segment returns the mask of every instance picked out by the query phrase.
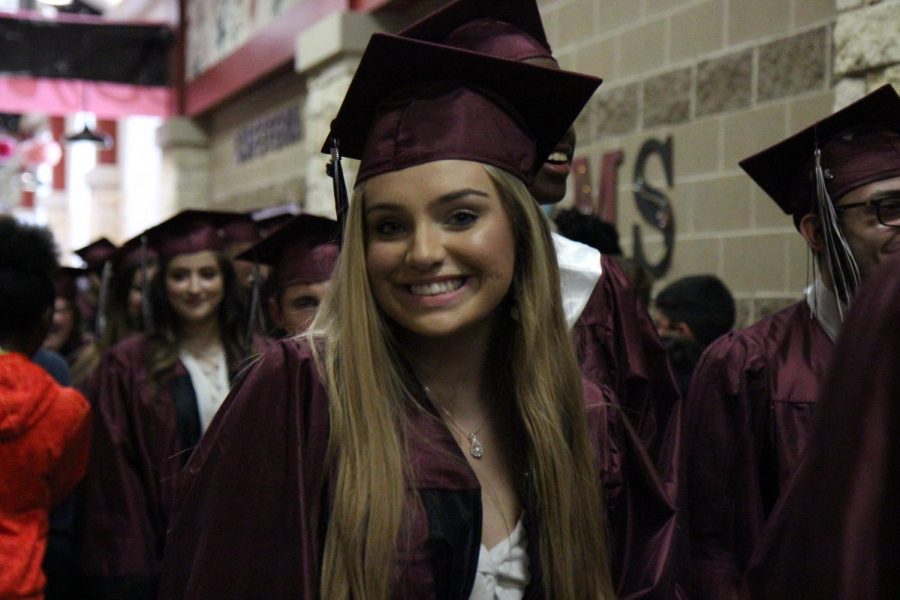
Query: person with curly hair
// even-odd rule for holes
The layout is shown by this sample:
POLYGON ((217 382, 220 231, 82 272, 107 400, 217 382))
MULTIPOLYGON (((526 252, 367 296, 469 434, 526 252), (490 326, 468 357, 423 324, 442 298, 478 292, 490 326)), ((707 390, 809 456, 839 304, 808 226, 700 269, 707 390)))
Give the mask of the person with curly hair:
POLYGON ((50 511, 67 497, 85 473, 90 441, 90 408, 84 397, 74 389, 60 386, 50 375, 30 359, 41 345, 50 326, 55 294, 53 278, 58 266, 55 244, 48 230, 18 223, 10 216, 0 215, 0 463, 3 471, 0 480, 0 598, 42 598, 47 580, 41 566, 45 554, 50 511))

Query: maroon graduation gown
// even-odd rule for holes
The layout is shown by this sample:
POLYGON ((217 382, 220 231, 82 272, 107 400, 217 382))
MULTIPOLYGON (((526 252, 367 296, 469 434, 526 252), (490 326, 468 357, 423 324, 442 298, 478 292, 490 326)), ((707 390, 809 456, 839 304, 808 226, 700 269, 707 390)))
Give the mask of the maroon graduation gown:
POLYGON ((783 488, 797 466, 811 430, 818 389, 834 344, 811 314, 805 299, 743 330, 732 332, 712 344, 704 353, 695 371, 685 409, 683 506, 688 509, 691 567, 692 597, 717 599, 734 597, 761 530, 783 488))
POLYGON ((899 598, 900 590, 900 398, 900 258, 874 273, 855 303, 841 333, 819 402, 817 419, 806 454, 763 531, 748 573, 748 588, 754 599, 808 598, 854 600, 858 598, 899 598))
POLYGON ((676 503, 679 497, 679 463, 681 455, 682 399, 668 360, 668 355, 659 337, 654 323, 647 310, 635 295, 631 282, 615 261, 604 254, 601 259, 602 274, 583 312, 573 329, 573 337, 582 375, 593 383, 611 387, 622 413, 626 415, 650 459, 647 477, 659 480, 668 495, 673 517, 668 525, 667 536, 655 554, 657 563, 647 568, 657 569, 664 579, 674 583, 680 598, 687 585, 687 539, 681 507, 675 512, 676 503))
MULTIPOLYGON (((329 476, 322 467, 328 440, 328 397, 307 348, 290 339, 278 343, 232 392, 182 474, 177 515, 170 530, 161 583, 161 598, 319 598, 320 561, 328 518, 317 522, 313 514, 327 515, 329 476)), ((475 574, 481 535, 481 491, 475 477, 449 431, 425 399, 426 413, 412 413, 408 437, 412 467, 409 498, 410 514, 400 538, 408 543, 399 552, 395 588, 398 598, 468 598, 475 574)), ((656 554, 667 549, 674 512, 634 431, 610 400, 610 393, 586 382, 585 396, 589 430, 606 490, 617 585, 622 597, 672 598, 672 582, 666 579, 656 554)), ((542 597, 540 564, 535 551, 538 540, 529 537, 531 581, 526 597, 542 597)), ((528 520, 533 513, 526 498, 526 529, 532 537, 537 530, 528 520)))
POLYGON ((583 377, 599 385, 608 385, 613 389, 623 411, 628 417, 657 467, 659 475, 672 493, 676 489, 681 417, 681 399, 666 353, 649 312, 636 297, 628 277, 612 259, 605 255, 601 256, 602 274, 583 312, 573 329, 573 337, 583 377))
POLYGON ((150 388, 150 343, 147 335, 139 334, 128 338, 109 349, 88 385, 87 393, 94 410, 92 449, 87 475, 83 484, 79 522, 79 549, 83 570, 96 583, 98 596, 107 597, 150 598, 154 596, 178 473, 201 437, 201 426, 193 387, 188 373, 179 360, 167 375, 159 395, 153 395, 150 388))

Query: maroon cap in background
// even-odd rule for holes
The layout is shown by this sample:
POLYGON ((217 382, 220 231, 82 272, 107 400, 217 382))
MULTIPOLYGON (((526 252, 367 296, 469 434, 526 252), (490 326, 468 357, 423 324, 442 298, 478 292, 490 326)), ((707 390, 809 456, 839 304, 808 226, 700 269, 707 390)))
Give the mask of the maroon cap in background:
POLYGON ((286 204, 256 209, 250 212, 251 217, 258 227, 261 237, 266 237, 288 222, 300 213, 299 207, 294 204, 290 203, 286 204))
POLYGON ((72 267, 60 267, 56 272, 54 276, 54 285, 56 297, 72 301, 74 301, 78 293, 78 279, 86 275, 89 271, 88 269, 72 267))
POLYGON ((249 243, 256 243, 261 239, 259 225, 254 221, 249 213, 221 213, 230 216, 230 219, 225 221, 221 226, 223 241, 226 246, 230 246, 234 244, 249 243))
POLYGON ((333 138, 338 138, 342 156, 361 159, 357 182, 378 174, 439 160, 458 159, 490 164, 505 170, 527 183, 565 133, 601 82, 598 78, 494 57, 469 51, 392 35, 376 34, 371 38, 323 149, 329 153, 333 138))
POLYGON ((146 252, 146 260, 152 264, 157 260, 158 255, 155 249, 151 248, 148 243, 146 249, 142 242, 145 237, 145 232, 142 233, 128 240, 117 249, 112 258, 113 270, 115 274, 120 274, 130 268, 140 264, 144 258, 144 252, 146 252))
POLYGON ((536 2, 532 0, 457 0, 439 9, 398 33, 400 36, 452 46, 511 60, 523 61, 533 58, 552 58, 551 50, 536 2))
POLYGON ((900 98, 890 85, 885 85, 861 99, 775 145, 743 160, 739 164, 750 176, 786 213, 794 216, 795 224, 804 215, 814 210, 816 194, 815 167, 815 154, 817 149, 821 151, 821 163, 829 196, 835 201, 852 190, 872 182, 900 175, 900 98))
POLYGON ((274 233, 237 256, 239 259, 262 263, 272 266, 274 270, 270 275, 269 281, 279 290, 296 283, 316 283, 330 278, 340 251, 337 242, 340 234, 337 222, 331 219, 307 214, 301 214, 293 218, 274 233))
POLYGON ((195 210, 186 210, 149 229, 145 233, 150 247, 156 251, 161 259, 168 260, 176 256, 204 251, 221 251, 225 248, 221 227, 231 220, 232 213, 195 210))
POLYGON ((106 262, 111 259, 117 248, 109 239, 102 237, 81 248, 73 251, 84 261, 87 268, 94 271, 100 271, 106 262))

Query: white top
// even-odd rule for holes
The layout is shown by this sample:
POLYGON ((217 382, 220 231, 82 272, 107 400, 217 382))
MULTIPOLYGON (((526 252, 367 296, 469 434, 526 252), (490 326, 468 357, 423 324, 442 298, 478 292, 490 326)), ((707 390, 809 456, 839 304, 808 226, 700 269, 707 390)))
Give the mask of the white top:
POLYGON ((202 432, 205 432, 216 412, 226 397, 230 389, 225 351, 221 345, 217 345, 211 352, 201 357, 196 356, 182 349, 179 356, 190 376, 193 389, 195 393, 202 432))
POLYGON ((469 600, 520 600, 530 580, 529 563, 527 552, 527 535, 521 519, 508 538, 502 541, 489 551, 482 543, 480 550, 475 580, 469 600))
POLYGON ((559 265, 564 310, 568 327, 572 329, 582 313, 602 273, 601 262, 601 252, 591 247, 564 237, 556 233, 551 233, 559 265))

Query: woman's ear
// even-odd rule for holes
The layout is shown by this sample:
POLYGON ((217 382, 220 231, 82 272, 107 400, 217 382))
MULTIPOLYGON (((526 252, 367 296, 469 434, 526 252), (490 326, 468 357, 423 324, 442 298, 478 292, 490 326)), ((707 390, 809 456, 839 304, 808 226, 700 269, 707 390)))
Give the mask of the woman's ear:
POLYGON ((824 252, 825 248, 821 222, 818 215, 813 213, 810 213, 803 216, 800 221, 799 228, 801 234, 806 240, 813 252, 817 254, 824 252))

